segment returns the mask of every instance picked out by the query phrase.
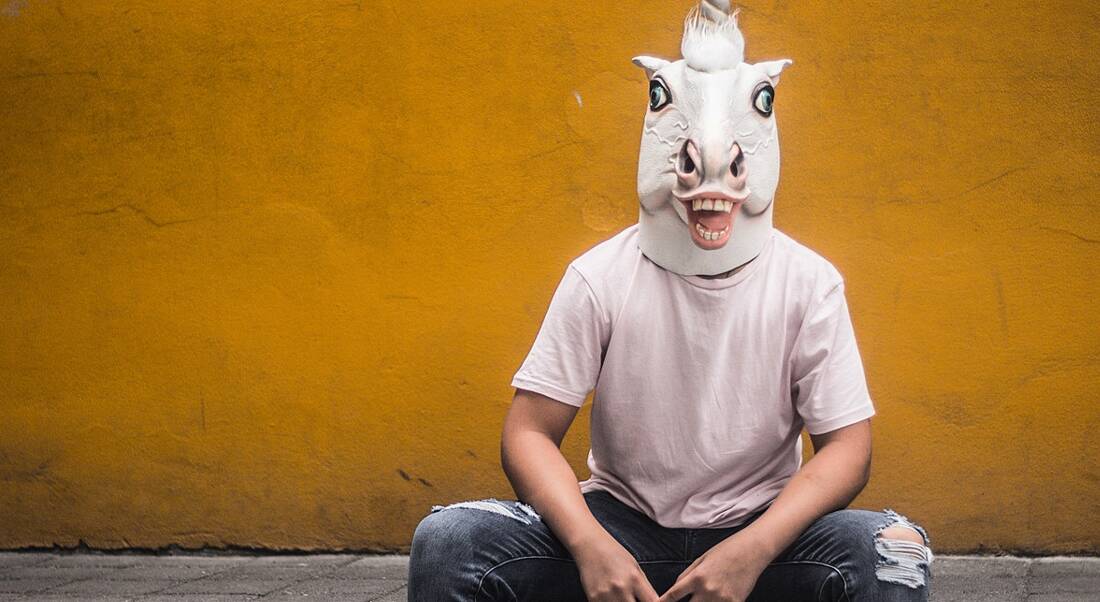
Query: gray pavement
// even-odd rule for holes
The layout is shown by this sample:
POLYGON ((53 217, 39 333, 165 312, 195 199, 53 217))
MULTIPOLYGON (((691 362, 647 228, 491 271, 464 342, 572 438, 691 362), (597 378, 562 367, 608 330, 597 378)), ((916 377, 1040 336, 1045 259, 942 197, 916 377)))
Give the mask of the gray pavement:
MULTIPOLYGON (((255 556, 193 555, 130 555, 0 552, 0 600, 77 600, 116 601, 131 600, 179 602, 313 599, 339 602, 350 601, 406 602, 407 555, 283 555, 255 556)), ((932 601, 1005 602, 1100 601, 1100 558, 1064 557, 1035 558, 960 556, 937 556, 933 563, 932 601)))

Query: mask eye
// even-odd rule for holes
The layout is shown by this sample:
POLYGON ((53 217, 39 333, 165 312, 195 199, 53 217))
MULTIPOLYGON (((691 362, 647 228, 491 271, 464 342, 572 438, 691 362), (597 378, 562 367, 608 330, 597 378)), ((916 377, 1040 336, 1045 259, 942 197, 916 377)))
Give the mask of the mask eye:
POLYGON ((774 99, 774 89, 770 84, 766 84, 758 88, 754 94, 753 103, 754 108, 764 117, 768 117, 772 114, 774 99))
POLYGON ((671 101, 671 94, 664 82, 659 79, 654 79, 650 81, 649 96, 649 107, 651 111, 657 111, 668 105, 671 101))

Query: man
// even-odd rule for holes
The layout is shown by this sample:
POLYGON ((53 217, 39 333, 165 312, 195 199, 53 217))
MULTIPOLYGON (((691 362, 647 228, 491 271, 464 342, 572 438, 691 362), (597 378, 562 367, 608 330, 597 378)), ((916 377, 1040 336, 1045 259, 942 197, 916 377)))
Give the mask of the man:
POLYGON ((774 89, 788 60, 745 64, 743 38, 727 2, 705 0, 688 15, 678 62, 643 56, 633 59, 647 74, 650 91, 638 169, 639 221, 569 263, 530 352, 512 380, 516 393, 503 430, 503 467, 520 500, 483 500, 435 507, 414 532, 410 569, 410 600, 509 600, 720 601, 737 600, 927 600, 932 555, 925 530, 895 512, 845 509, 868 480, 871 452, 869 417, 874 415, 839 273, 828 261, 771 225, 779 168, 774 89), (579 483, 558 448, 579 407, 594 389, 589 478, 579 483), (802 467, 800 432, 807 428, 815 455, 802 467))

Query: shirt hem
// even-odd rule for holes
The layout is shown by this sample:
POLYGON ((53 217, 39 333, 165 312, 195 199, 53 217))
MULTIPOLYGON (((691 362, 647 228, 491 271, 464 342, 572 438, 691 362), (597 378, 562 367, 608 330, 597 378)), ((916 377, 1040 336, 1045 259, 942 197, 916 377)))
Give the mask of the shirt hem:
POLYGON ((812 435, 816 435, 832 431, 855 423, 875 415, 876 412, 872 405, 865 405, 859 407, 854 410, 831 419, 821 422, 817 422, 811 427, 807 423, 807 431, 812 435))
POLYGON ((517 376, 513 378, 511 385, 514 387, 532 391, 538 393, 562 403, 576 407, 582 407, 586 396, 581 396, 552 384, 544 382, 517 376))

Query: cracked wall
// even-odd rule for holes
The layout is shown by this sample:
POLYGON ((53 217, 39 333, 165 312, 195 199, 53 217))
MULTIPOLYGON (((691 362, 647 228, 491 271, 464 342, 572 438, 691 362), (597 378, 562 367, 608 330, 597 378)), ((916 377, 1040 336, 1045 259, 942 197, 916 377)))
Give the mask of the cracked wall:
MULTIPOLYGON (((635 165, 647 88, 629 58, 638 54, 676 55, 685 3, 486 2, 77 2, 27 0, 0 11, 0 401, 0 546, 197 547, 406 549, 414 526, 436 504, 512 494, 499 467, 499 436, 513 373, 530 345, 560 273, 570 259, 636 220, 635 165)), ((866 6, 855 2, 742 2, 749 59, 793 58, 776 98, 783 159, 776 225, 831 259, 843 273, 875 403, 875 474, 857 506, 896 508, 928 528, 940 551, 1100 552, 1100 527, 1088 518, 1100 493, 1097 318, 1098 178, 1097 4, 1084 2, 866 6)), ((566 454, 583 478, 588 410, 566 440, 566 454)))

